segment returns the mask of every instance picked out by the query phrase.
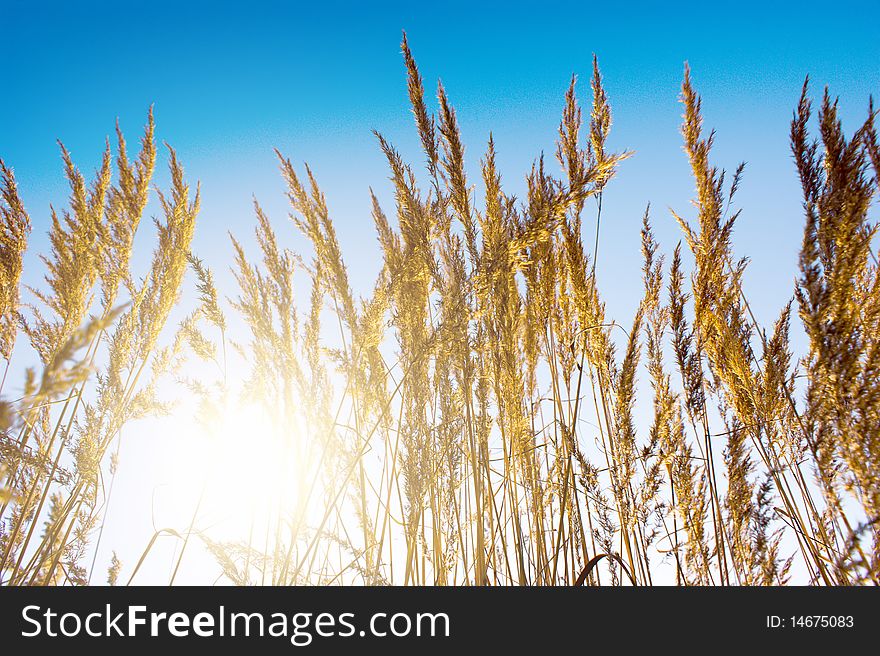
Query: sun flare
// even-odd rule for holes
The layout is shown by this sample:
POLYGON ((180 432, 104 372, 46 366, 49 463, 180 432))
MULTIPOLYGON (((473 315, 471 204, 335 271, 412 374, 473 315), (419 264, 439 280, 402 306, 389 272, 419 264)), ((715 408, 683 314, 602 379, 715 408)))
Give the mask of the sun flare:
POLYGON ((164 462, 163 484, 157 487, 155 499, 157 525, 174 529, 178 534, 196 536, 199 540, 191 545, 187 558, 211 561, 212 557, 205 548, 205 543, 241 543, 257 551, 265 547, 266 534, 288 526, 301 511, 303 482, 309 475, 308 467, 301 459, 302 450, 298 442, 298 421, 286 423, 283 427, 269 415, 263 403, 232 402, 212 411, 209 416, 196 418, 195 413, 177 413, 172 422, 179 428, 172 439, 174 446, 164 462))

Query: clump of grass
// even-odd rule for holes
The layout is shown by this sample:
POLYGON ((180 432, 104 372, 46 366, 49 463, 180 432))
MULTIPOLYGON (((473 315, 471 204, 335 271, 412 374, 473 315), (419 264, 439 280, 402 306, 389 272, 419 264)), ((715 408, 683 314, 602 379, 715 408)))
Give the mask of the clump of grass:
MULTIPOLYGON (((218 541, 200 523, 201 497, 186 528, 158 530, 129 577, 133 579, 161 534, 181 540, 170 582, 185 568, 187 548, 195 537, 235 584, 596 585, 625 583, 699 585, 855 584, 880 581, 879 403, 880 280, 872 245, 878 227, 869 217, 880 173, 874 110, 850 139, 843 134, 835 103, 826 92, 818 115, 819 140, 810 139, 811 107, 806 84, 792 122, 790 143, 803 190, 805 223, 797 283, 773 326, 758 325, 742 284, 747 264, 732 248, 743 164, 730 177, 713 162, 714 132, 706 133, 700 98, 686 68, 681 92, 683 142, 695 185, 693 216, 675 214, 684 239, 667 254, 654 235, 650 210, 642 219, 643 292, 633 316, 622 322, 607 316, 596 265, 605 191, 628 156, 611 149, 612 107, 594 57, 588 117, 580 106, 574 77, 565 95, 556 146, 559 175, 539 156, 527 174, 523 199, 508 194, 496 163, 498 146, 489 134, 478 174, 465 170, 465 142, 452 101, 441 83, 431 101, 405 36, 402 45, 407 90, 424 157, 424 171, 411 165, 384 135, 375 134, 389 167, 394 200, 390 213, 370 194, 382 266, 368 298, 356 297, 328 205, 314 173, 277 153, 295 227, 311 248, 310 259, 292 252, 255 199, 257 259, 233 236, 235 291, 225 298, 208 264, 189 252, 200 196, 191 194, 174 151, 169 151, 172 192, 156 195, 163 214, 150 273, 136 281, 127 268, 156 160, 152 115, 134 163, 119 131, 114 183, 109 145, 94 182, 88 184, 62 149, 71 195, 69 210, 53 215, 46 291, 34 293, 45 309, 22 312, 16 291, 3 291, 1 347, 7 361, 19 324, 45 367, 41 381, 32 373, 22 400, 2 406, 7 485, 0 536, 3 582, 55 584, 89 579, 80 563, 107 518, 103 471, 124 424, 162 406, 156 396, 158 376, 173 368, 207 416, 239 394, 257 402, 274 422, 279 456, 265 468, 291 465, 295 499, 266 499, 269 515, 252 523, 248 540, 218 541), (181 289, 187 264, 197 279, 189 313, 169 346, 159 347, 159 336, 181 289), (186 355, 217 364, 213 378, 200 368, 186 374, 186 355), (806 332, 808 352, 793 352, 791 331, 806 332), (99 318, 85 320, 100 286, 99 318), (636 411, 639 396, 650 401, 647 422, 636 411)), ((3 278, 17 291, 28 221, 10 172, 3 166, 3 278)), ((123 566, 114 553, 107 582, 116 584, 123 566)))
POLYGON ((82 563, 107 499, 101 466, 128 421, 163 407, 154 396, 156 378, 164 372, 161 360, 150 367, 160 333, 178 297, 198 211, 198 191, 192 201, 174 150, 169 149, 172 191, 170 197, 157 193, 165 219, 156 223, 158 242, 148 275, 137 281, 129 270, 135 236, 147 204, 156 157, 153 116, 151 110, 136 160, 130 162, 123 134, 117 125, 116 181, 109 141, 93 183, 89 184, 61 144, 65 174, 71 189, 68 210, 51 209, 50 254, 44 257, 46 289, 29 289, 37 304, 22 307, 17 298, 24 237, 29 226, 10 171, 4 165, 4 225, 3 275, 9 278, 12 292, 4 285, 4 349, 14 341, 19 326, 42 364, 42 375, 27 369, 23 396, 15 402, 4 402, 3 450, 10 493, 0 508, 0 579, 7 584, 84 584, 90 575, 82 563), (6 236, 15 235, 7 248, 6 236), (142 381, 145 371, 152 380, 142 381))

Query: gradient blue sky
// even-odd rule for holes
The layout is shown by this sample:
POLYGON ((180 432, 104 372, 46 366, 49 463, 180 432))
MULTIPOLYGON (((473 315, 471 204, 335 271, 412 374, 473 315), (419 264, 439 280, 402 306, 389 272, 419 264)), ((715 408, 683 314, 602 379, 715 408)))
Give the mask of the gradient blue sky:
MULTIPOLYGON (((250 200, 254 193, 280 225, 287 213, 272 148, 277 147, 296 162, 309 161, 326 193, 345 249, 366 293, 378 264, 367 193, 370 184, 388 199, 387 169, 370 130, 380 129, 414 162, 422 161, 407 105, 399 45, 401 29, 406 29, 430 93, 440 77, 457 108, 475 181, 488 132, 494 131, 504 178, 512 191, 523 190, 523 175, 540 151, 552 155, 563 95, 571 73, 580 73, 582 102, 589 102, 590 57, 597 53, 614 110, 613 146, 636 151, 607 194, 599 265, 611 311, 629 315, 636 304, 638 221, 650 200, 658 234, 670 251, 680 236, 666 208, 687 212, 692 185, 680 144, 678 91, 684 62, 688 60, 704 104, 707 125, 718 129, 716 163, 732 170, 741 159, 749 162, 740 200, 745 211, 735 241, 740 252, 753 258, 750 274, 759 314, 770 321, 789 293, 801 223, 798 189, 787 147, 788 123, 805 75, 811 74, 816 95, 826 83, 840 97, 848 129, 864 118, 869 94, 880 92, 880 6, 875 2, 833 2, 831 14, 818 3, 739 3, 735 6, 657 3, 388 3, 241 3, 236 8, 219 3, 39 3, 4 0, 0 26, 5 55, 3 100, 0 104, 0 155, 14 168, 35 225, 34 247, 43 248, 49 203, 62 204, 66 194, 55 138, 61 138, 84 170, 92 171, 117 116, 130 140, 135 140, 149 105, 154 102, 159 136, 176 147, 191 179, 202 181, 204 209, 195 247, 201 256, 219 267, 227 261, 226 232, 248 233, 253 224, 250 200)), ((291 232, 292 246, 304 246, 291 232)))
MULTIPOLYGON (((358 291, 368 293, 379 264, 367 190, 372 185, 391 211, 387 168, 370 130, 381 130, 413 163, 423 161, 409 111, 399 45, 404 28, 431 94, 440 77, 458 111, 473 182, 491 129, 508 191, 522 194, 524 173, 543 150, 551 161, 564 93, 572 73, 580 73, 579 97, 588 104, 591 55, 597 53, 614 111, 613 148, 636 151, 606 192, 598 272, 609 315, 627 325, 642 293, 638 228, 647 202, 663 249, 668 255, 682 236, 667 208, 691 217, 692 183, 678 132, 681 110, 677 100, 685 60, 691 64, 696 87, 703 96, 706 125, 718 129, 715 163, 728 169, 749 162, 738 200, 744 211, 734 239, 738 253, 752 258, 745 286, 760 322, 770 324, 791 295, 803 222, 797 181, 788 148, 788 125, 805 76, 810 73, 816 98, 826 84, 839 99, 848 132, 866 117, 869 94, 880 95, 880 4, 875 2, 810 3, 739 2, 735 5, 631 2, 622 7, 606 3, 312 3, 308 6, 253 1, 230 8, 219 2, 46 3, 0 0, 0 39, 4 60, 0 106, 0 156, 13 167, 35 227, 24 277, 34 283, 44 270, 36 255, 46 251, 49 203, 62 207, 68 194, 55 139, 62 139, 84 171, 92 172, 117 116, 131 143, 137 139, 149 105, 155 104, 158 138, 175 146, 191 180, 202 182, 203 210, 193 250, 215 268, 222 286, 231 257, 226 232, 248 235, 254 226, 251 198, 256 195, 280 229, 284 243, 308 254, 304 241, 286 221, 287 207, 272 148, 277 147, 296 162, 309 161, 325 193, 358 291)), ((120 554, 130 560, 147 541, 150 529, 109 523, 105 544, 127 546, 120 554)), ((134 463, 140 471, 158 467, 159 451, 141 446, 134 463)), ((137 498, 139 478, 120 476, 120 496, 137 498)), ((150 515, 149 497, 132 504, 131 516, 150 515)), ((141 235, 139 261, 149 258, 151 233, 141 235)), ((163 168, 156 179, 161 186, 168 179, 163 168)))

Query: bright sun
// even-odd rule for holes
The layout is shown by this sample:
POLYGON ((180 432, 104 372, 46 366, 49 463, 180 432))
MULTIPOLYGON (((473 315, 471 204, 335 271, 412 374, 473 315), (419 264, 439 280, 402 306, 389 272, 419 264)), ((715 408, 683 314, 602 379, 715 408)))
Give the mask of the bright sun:
POLYGON ((205 541, 234 543, 262 551, 267 534, 278 529, 279 517, 283 523, 296 514, 305 467, 297 459, 297 434, 289 428, 283 432, 259 403, 232 402, 202 421, 196 421, 192 414, 178 422, 181 431, 175 440, 175 450, 166 463, 166 484, 157 489, 162 524, 175 530, 182 536, 191 533, 186 560, 205 559, 216 565, 216 560, 204 551, 205 541))

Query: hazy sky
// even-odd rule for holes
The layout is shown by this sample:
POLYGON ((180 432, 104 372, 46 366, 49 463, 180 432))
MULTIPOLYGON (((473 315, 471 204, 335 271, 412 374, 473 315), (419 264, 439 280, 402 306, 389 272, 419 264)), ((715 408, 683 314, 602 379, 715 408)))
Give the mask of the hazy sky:
MULTIPOLYGON (((703 97, 706 126, 718 129, 715 163, 731 170, 743 159, 748 163, 738 202, 744 211, 734 239, 737 252, 752 259, 745 287, 761 323, 770 323, 791 295, 802 226, 799 190, 788 148, 788 127, 805 75, 810 74, 816 99, 825 85, 840 98, 848 132, 866 117, 869 94, 880 95, 880 5, 876 2, 809 3, 739 2, 731 5, 667 3, 437 3, 284 3, 246 2, 233 9, 220 2, 41 3, 0 0, 0 43, 3 49, 2 98, 0 102, 0 155, 14 170, 35 227, 25 275, 30 283, 43 274, 36 253, 45 251, 49 203, 62 207, 67 196, 56 139, 62 139, 83 171, 93 172, 117 116, 130 142, 135 143, 150 104, 155 104, 158 138, 175 146, 191 180, 202 181, 203 210, 193 249, 224 277, 230 254, 226 233, 249 234, 254 224, 250 201, 255 194, 280 229, 284 243, 304 251, 305 244, 285 218, 287 211, 273 146, 297 162, 309 161, 325 193, 358 291, 369 292, 380 255, 369 213, 369 186, 389 202, 388 172, 371 130, 380 130, 414 163, 423 161, 407 104, 405 73, 398 49, 405 28, 431 97, 440 77, 459 115, 473 182, 490 130, 494 133, 501 171, 511 192, 522 193, 524 173, 543 150, 551 160, 564 94, 572 73, 578 73, 581 103, 588 104, 591 56, 597 53, 614 113, 612 147, 636 151, 605 194, 598 279, 611 316, 628 324, 640 295, 639 223, 647 202, 664 252, 670 253, 681 236, 667 208, 694 217, 689 202, 693 189, 678 130, 681 108, 677 101, 685 60, 691 65, 695 85, 703 97)), ((143 234, 139 258, 148 258, 151 234, 143 234)))

